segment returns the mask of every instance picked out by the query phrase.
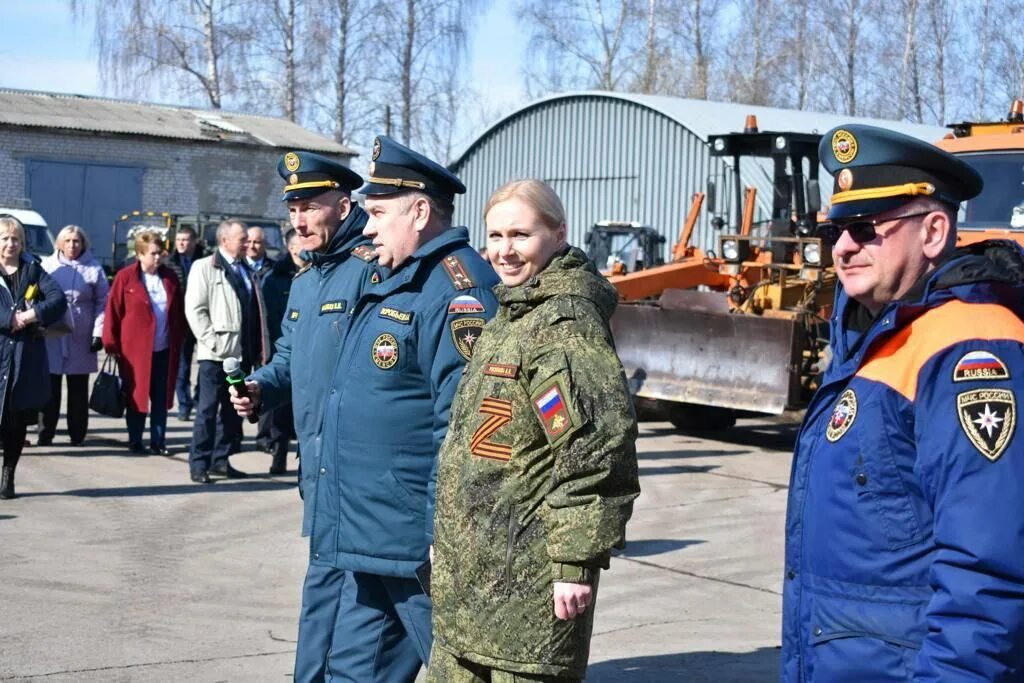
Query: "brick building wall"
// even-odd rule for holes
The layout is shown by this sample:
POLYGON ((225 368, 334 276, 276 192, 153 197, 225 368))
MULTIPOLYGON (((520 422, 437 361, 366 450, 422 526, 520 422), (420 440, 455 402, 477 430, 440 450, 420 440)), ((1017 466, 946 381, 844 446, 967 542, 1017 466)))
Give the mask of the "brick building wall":
MULTIPOLYGON (((287 212, 280 199, 282 181, 276 171, 278 161, 285 150, 217 142, 201 143, 126 136, 95 135, 78 132, 9 128, 0 130, 0 201, 27 196, 25 160, 68 161, 143 167, 143 206, 124 206, 124 212, 139 209, 190 214, 200 212, 235 213, 284 218, 287 212)), ((344 163, 344 157, 335 157, 344 163)))

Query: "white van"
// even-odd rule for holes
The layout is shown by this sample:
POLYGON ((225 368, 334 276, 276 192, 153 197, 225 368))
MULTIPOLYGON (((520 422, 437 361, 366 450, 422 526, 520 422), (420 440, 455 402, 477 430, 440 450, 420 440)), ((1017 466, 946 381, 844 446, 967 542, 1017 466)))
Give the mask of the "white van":
POLYGON ((0 216, 8 215, 18 219, 23 224, 26 235, 26 250, 40 259, 53 253, 55 249, 54 238, 42 216, 34 210, 9 208, 0 206, 0 216))

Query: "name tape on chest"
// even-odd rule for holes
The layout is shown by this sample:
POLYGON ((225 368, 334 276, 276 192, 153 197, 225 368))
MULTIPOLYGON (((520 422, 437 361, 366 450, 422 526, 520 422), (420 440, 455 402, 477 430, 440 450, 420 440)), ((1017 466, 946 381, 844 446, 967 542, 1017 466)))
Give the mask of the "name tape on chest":
POLYGON ((379 316, 383 318, 389 319, 406 325, 410 324, 413 317, 413 312, 402 311, 392 307, 384 306, 379 311, 379 316))
POLYGON ((473 296, 467 295, 461 295, 450 301, 448 309, 448 314, 464 314, 485 313, 485 308, 481 302, 473 296))
POLYGON ((336 300, 322 303, 319 311, 321 315, 328 314, 335 314, 342 313, 346 310, 347 302, 344 300, 336 300))
POLYGON ((981 350, 969 352, 959 359, 953 371, 953 381, 958 382, 982 380, 1001 380, 1010 378, 1009 370, 1003 361, 990 352, 981 350))
POLYGON ((482 318, 471 317, 453 319, 450 324, 451 335, 456 349, 461 356, 467 361, 471 360, 475 345, 481 335, 486 321, 482 318))
POLYGON ((960 424, 966 436, 982 455, 992 462, 998 460, 1006 450, 1010 443, 1014 434, 1016 419, 1016 408, 1015 395, 1011 390, 999 389, 977 389, 971 391, 963 392, 957 395, 957 408, 960 424))
POLYGON ((513 380, 518 378, 520 368, 518 365, 510 364, 488 363, 485 366, 483 371, 485 375, 513 380))
POLYGON ((398 363, 400 351, 397 339, 392 335, 387 333, 383 333, 376 338, 372 345, 371 352, 371 356, 374 363, 377 367, 384 370, 388 370, 392 368, 398 363))
POLYGON ((484 398, 478 412, 485 417, 474 433, 470 443, 470 451, 472 455, 482 458, 506 462, 511 459, 513 449, 510 445, 495 443, 488 439, 513 419, 512 401, 487 396, 484 398))
POLYGON ((461 259, 456 255, 453 254, 445 257, 441 262, 454 287, 458 290, 463 290, 471 288, 475 286, 475 282, 466 269, 461 259))
POLYGON ((856 393, 851 389, 847 389, 841 395, 836 403, 826 429, 826 439, 830 442, 835 442, 848 432, 856 419, 858 407, 856 393))

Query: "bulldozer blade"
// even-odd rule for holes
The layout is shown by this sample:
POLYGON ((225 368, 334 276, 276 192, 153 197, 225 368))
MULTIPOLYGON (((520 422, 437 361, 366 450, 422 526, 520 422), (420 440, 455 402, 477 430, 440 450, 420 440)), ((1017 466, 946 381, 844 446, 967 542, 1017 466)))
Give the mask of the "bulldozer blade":
POLYGON ((620 304, 612 318, 612 329, 617 351, 625 369, 632 394, 644 398, 777 414, 798 401, 800 388, 801 332, 793 320, 709 311, 706 307, 685 309, 639 304, 620 304))

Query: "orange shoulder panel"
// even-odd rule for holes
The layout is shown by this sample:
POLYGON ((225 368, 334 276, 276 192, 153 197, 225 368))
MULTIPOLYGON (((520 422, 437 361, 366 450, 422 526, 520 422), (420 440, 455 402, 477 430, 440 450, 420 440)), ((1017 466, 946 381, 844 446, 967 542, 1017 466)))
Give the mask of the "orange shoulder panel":
POLYGON ((973 304, 955 300, 928 311, 896 334, 871 355, 858 371, 857 376, 887 385, 911 401, 915 400, 918 378, 921 368, 936 354, 953 345, 967 341, 1013 340, 1024 343, 1024 323, 1009 308, 996 304, 973 304))

